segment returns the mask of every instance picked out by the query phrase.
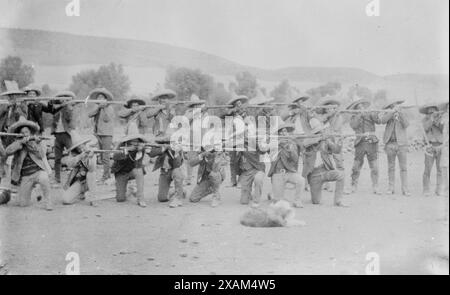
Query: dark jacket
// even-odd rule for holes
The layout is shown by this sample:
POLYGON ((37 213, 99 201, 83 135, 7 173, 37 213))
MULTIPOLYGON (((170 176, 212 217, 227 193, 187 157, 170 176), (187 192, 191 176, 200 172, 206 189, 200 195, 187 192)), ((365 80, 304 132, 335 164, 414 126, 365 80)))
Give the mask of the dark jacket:
POLYGON ((181 167, 183 163, 183 156, 182 152, 178 153, 175 153, 171 148, 167 149, 163 153, 162 148, 156 147, 158 148, 152 148, 149 154, 150 157, 157 157, 152 171, 156 171, 158 169, 163 168, 163 164, 166 157, 168 157, 168 162, 171 170, 172 169, 173 169, 181 167))
POLYGON ((53 117, 52 128, 51 132, 53 135, 56 131, 57 125, 61 116, 62 116, 62 124, 65 132, 69 133, 73 130, 75 129, 75 122, 73 114, 73 110, 72 106, 54 106, 53 104, 53 113, 54 113, 53 117))
POLYGON ((42 105, 44 104, 38 103, 29 103, 28 106, 28 115, 27 119, 31 121, 35 122, 39 125, 40 129, 40 133, 44 131, 43 116, 43 112, 54 114, 56 112, 52 104, 42 105))
POLYGON ((291 140, 287 142, 280 142, 278 146, 278 154, 275 160, 271 164, 268 174, 269 178, 274 174, 278 163, 282 165, 287 172, 296 173, 298 170, 298 166, 301 152, 301 148, 295 141, 291 140))
POLYGON ((322 159, 322 164, 318 167, 323 167, 327 170, 335 170, 332 158, 332 154, 339 154, 342 149, 342 145, 337 144, 330 140, 322 140, 317 143, 307 147, 304 154, 303 163, 303 167, 302 176, 307 178, 310 173, 314 170, 316 161, 317 153, 319 152, 322 159))
POLYGON ((189 165, 193 167, 198 165, 198 172, 197 183, 200 183, 204 179, 208 177, 211 172, 219 172, 222 176, 223 181, 225 177, 225 171, 224 166, 226 163, 225 159, 223 159, 223 153, 210 152, 212 153, 207 153, 201 160, 198 155, 189 159, 189 165))
MULTIPOLYGON (((366 139, 372 142, 379 142, 375 134, 376 128, 375 124, 381 124, 381 120, 379 116, 376 112, 371 112, 369 113, 363 113, 352 116, 350 120, 350 126, 357 134, 374 133, 366 139)), ((354 144, 355 146, 359 144, 363 138, 363 136, 357 136, 354 144)))
POLYGON ((29 155, 32 160, 44 171, 48 171, 46 166, 44 162, 46 158, 45 152, 40 144, 35 141, 30 141, 24 145, 17 140, 12 143, 6 148, 6 155, 8 156, 13 155, 12 167, 11 176, 11 181, 14 183, 20 183, 21 177, 21 173, 23 162, 27 154, 29 155))
POLYGON ((144 169, 143 162, 142 164, 143 159, 143 155, 140 159, 136 160, 135 161, 137 152, 133 151, 132 151, 127 154, 123 153, 115 153, 113 156, 113 163, 111 167, 111 173, 116 174, 125 174, 130 172, 134 169, 136 168, 140 168, 144 169))
POLYGON ((237 169, 237 175, 241 175, 243 171, 240 165, 244 162, 249 163, 253 170, 254 169, 263 172, 265 172, 265 163, 260 161, 260 156, 266 152, 262 152, 259 150, 255 150, 257 151, 239 151, 237 154, 237 159, 236 161, 238 166, 237 169))
POLYGON ((399 112, 399 119, 394 121, 394 113, 390 112, 385 114, 381 119, 381 123, 386 125, 384 134, 383 139, 384 144, 387 144, 391 138, 393 132, 395 132, 396 140, 399 145, 408 145, 407 130, 408 125, 409 127, 409 121, 406 116, 403 112, 399 112))

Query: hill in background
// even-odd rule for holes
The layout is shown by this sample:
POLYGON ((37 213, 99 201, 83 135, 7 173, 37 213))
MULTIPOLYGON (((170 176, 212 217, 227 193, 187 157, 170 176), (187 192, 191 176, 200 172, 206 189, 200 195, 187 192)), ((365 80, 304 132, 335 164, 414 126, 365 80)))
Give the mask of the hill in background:
POLYGON ((448 75, 400 74, 385 76, 380 76, 361 69, 353 68, 301 67, 293 67, 277 69, 264 69, 242 65, 214 55, 194 50, 153 42, 78 35, 38 30, 0 28, 0 58, 10 55, 20 56, 25 62, 33 65, 36 70, 36 83, 46 83, 60 89, 67 87, 70 83, 72 75, 84 69, 95 68, 102 64, 107 64, 111 62, 119 63, 123 65, 132 82, 132 92, 142 94, 152 91, 158 83, 164 83, 165 69, 170 66, 196 68, 214 76, 218 81, 227 82, 232 81, 235 74, 241 71, 249 71, 255 75, 263 86, 270 90, 283 79, 288 79, 293 85, 302 90, 332 81, 340 82, 344 89, 355 84, 364 85, 374 90, 381 89, 387 89, 389 98, 403 98, 413 102, 416 94, 420 101, 448 99, 448 75))

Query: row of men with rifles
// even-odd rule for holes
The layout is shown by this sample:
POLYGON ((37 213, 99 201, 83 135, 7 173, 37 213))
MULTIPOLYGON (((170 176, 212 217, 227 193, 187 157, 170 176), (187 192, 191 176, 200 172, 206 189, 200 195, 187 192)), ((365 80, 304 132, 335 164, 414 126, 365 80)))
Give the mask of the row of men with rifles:
MULTIPOLYGON (((149 105, 142 99, 134 98, 125 102, 115 100, 111 92, 104 88, 93 89, 85 100, 79 100, 73 92, 63 91, 52 97, 42 97, 40 88, 32 85, 21 90, 11 90, 0 94, 7 99, 0 101, 0 124, 1 132, 0 157, 3 164, 0 177, 6 177, 7 158, 12 159, 9 175, 12 184, 19 186, 18 195, 19 203, 24 206, 30 203, 33 189, 38 188, 46 201, 46 209, 52 209, 50 194, 50 178, 51 172, 41 140, 49 139, 41 134, 43 129, 43 112, 53 115, 51 133, 54 137, 55 160, 53 186, 64 188, 63 202, 69 205, 83 198, 95 206, 99 184, 106 183, 114 173, 117 201, 121 202, 127 199, 128 183, 133 180, 132 187, 139 206, 146 207, 144 192, 145 156, 156 158, 152 171, 160 170, 157 198, 161 203, 169 201, 169 206, 173 208, 181 206, 187 193, 184 188, 192 180, 192 167, 198 166, 196 185, 190 193, 189 200, 195 203, 210 195, 213 208, 221 203, 220 187, 225 178, 225 165, 229 162, 231 186, 236 187, 240 184, 240 202, 256 207, 260 204, 263 184, 266 173, 266 166, 261 156, 275 150, 277 154, 271 155, 268 175, 272 181, 272 199, 283 199, 286 183, 292 183, 295 187, 294 207, 303 207, 302 196, 306 186, 310 192, 312 204, 320 203, 323 188, 332 182, 336 182, 334 204, 338 206, 347 206, 343 201, 345 175, 342 144, 344 137, 354 136, 355 157, 351 175, 351 192, 357 192, 360 172, 366 157, 370 166, 373 194, 380 194, 378 163, 378 139, 375 134, 376 124, 385 124, 385 131, 382 139, 387 157, 389 182, 387 193, 395 194, 395 166, 397 157, 400 166, 401 194, 410 196, 407 173, 408 134, 409 121, 402 101, 389 102, 379 110, 372 109, 370 101, 361 98, 344 108, 338 100, 324 99, 312 106, 308 96, 300 96, 288 103, 276 103, 264 97, 259 97, 249 100, 246 96, 236 95, 225 105, 207 106, 206 101, 194 98, 189 101, 177 101, 175 92, 167 89, 157 92, 152 98, 155 104, 149 105), (225 153, 214 144, 207 144, 200 149, 186 152, 181 144, 173 143, 170 137, 169 125, 176 114, 174 105, 184 104, 187 109, 185 114, 191 123, 197 116, 206 117, 209 109, 220 109, 222 118, 229 117, 244 119, 248 116, 269 117, 277 116, 283 121, 265 139, 276 138, 276 150, 266 142, 258 145, 258 150, 245 149, 259 138, 249 137, 247 125, 243 151, 233 148, 225 153), (74 105, 93 103, 95 107, 87 114, 93 121, 93 132, 97 143, 92 148, 92 139, 83 139, 76 131, 74 105), (116 115, 125 122, 125 135, 114 146, 113 141, 115 122, 115 103, 124 106, 116 115), (61 160, 66 150, 70 172, 66 181, 61 184, 61 160), (154 119, 152 140, 144 136, 144 121, 154 119), (342 132, 346 116, 350 116, 350 126, 356 133, 349 135, 342 132), (96 180, 97 156, 101 157, 103 172, 101 179, 96 180), (286 106, 285 111, 277 113, 278 106, 286 106)), ((448 151, 448 102, 440 104, 427 104, 418 109, 424 115, 422 129, 426 145, 423 181, 424 195, 430 195, 430 177, 432 165, 436 163, 437 172, 436 195, 442 195, 449 186, 443 184, 448 165, 448 151)))

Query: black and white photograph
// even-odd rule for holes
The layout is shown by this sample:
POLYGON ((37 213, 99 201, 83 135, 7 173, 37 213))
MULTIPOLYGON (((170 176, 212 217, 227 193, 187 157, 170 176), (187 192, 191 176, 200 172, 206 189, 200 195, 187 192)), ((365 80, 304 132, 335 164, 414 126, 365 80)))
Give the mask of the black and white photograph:
POLYGON ((280 278, 290 275, 449 275, 449 0, 25 0, 0 0, 0 275, 173 275, 168 293, 194 291, 198 294, 280 291, 280 278))

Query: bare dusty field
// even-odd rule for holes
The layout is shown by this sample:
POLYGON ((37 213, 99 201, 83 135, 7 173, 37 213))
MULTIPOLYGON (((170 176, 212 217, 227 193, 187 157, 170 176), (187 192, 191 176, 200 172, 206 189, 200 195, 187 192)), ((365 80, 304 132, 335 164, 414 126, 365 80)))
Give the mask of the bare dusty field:
MULTIPOLYGON (((449 227, 449 205, 447 196, 422 197, 423 153, 415 152, 409 155, 409 177, 412 196, 392 195, 372 196, 367 162, 362 170, 359 193, 344 197, 350 208, 337 208, 332 206, 332 193, 325 192, 322 205, 312 205, 308 191, 303 196, 305 208, 296 209, 297 218, 306 221, 306 226, 289 228, 249 228, 239 225, 239 218, 248 208, 239 204, 239 189, 227 187, 229 179, 225 181, 222 190, 222 205, 211 209, 209 197, 196 204, 190 203, 186 200, 183 207, 172 209, 165 203, 158 203, 156 199, 158 172, 147 173, 145 191, 148 208, 139 208, 132 197, 128 202, 119 204, 113 199, 101 201, 98 207, 90 207, 84 201, 71 206, 62 206, 60 198, 61 191, 53 191, 57 203, 53 212, 47 212, 40 207, 44 204, 36 203, 27 208, 20 208, 10 204, 0 207, 0 274, 64 274, 67 266, 66 256, 70 251, 79 254, 81 274, 323 274, 365 274, 367 265, 373 261, 373 255, 379 258, 381 274, 431 274, 448 273, 449 227)), ((381 185, 387 185, 387 172, 385 155, 380 153, 381 185)), ((353 157, 348 153, 346 161, 347 174, 349 177, 353 157)), ((270 188, 270 181, 267 177, 264 190, 265 200, 270 188)), ((114 194, 112 186, 102 187, 105 194, 114 194)))

